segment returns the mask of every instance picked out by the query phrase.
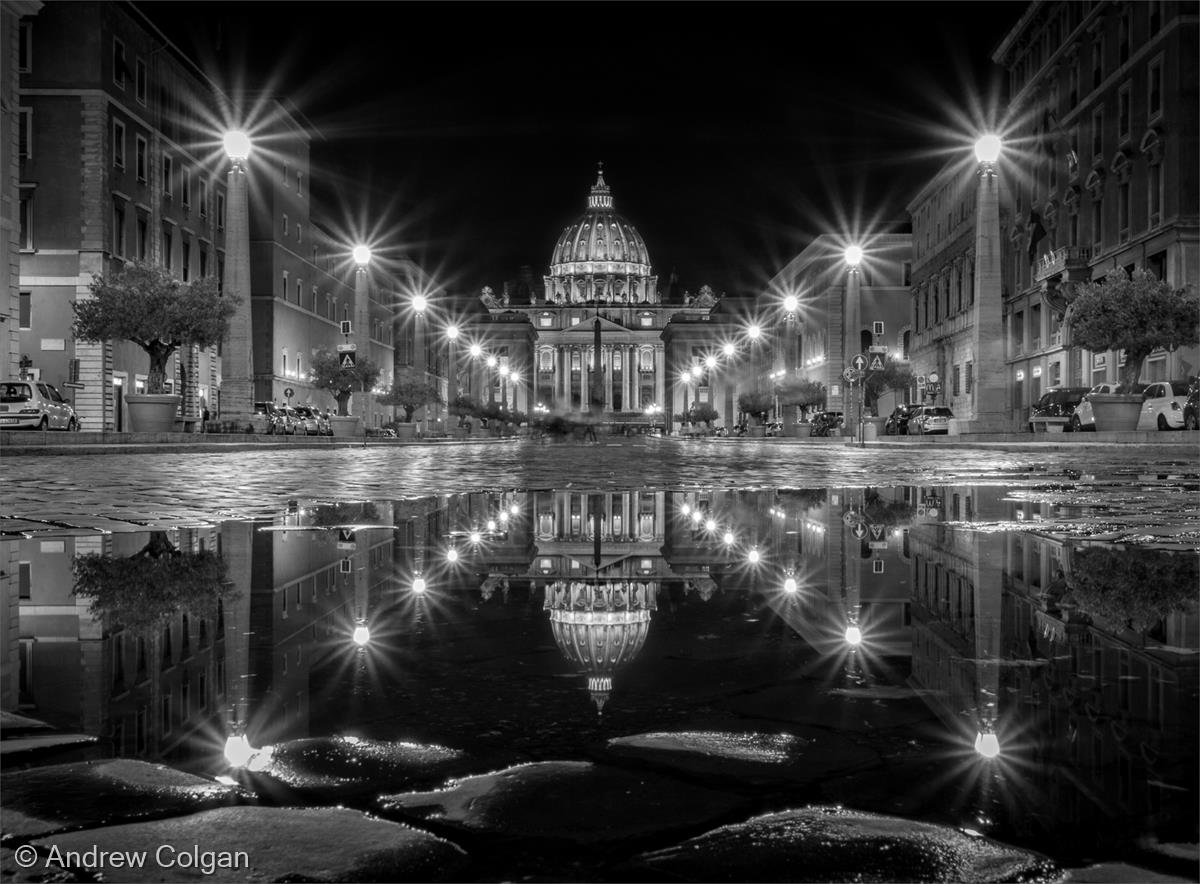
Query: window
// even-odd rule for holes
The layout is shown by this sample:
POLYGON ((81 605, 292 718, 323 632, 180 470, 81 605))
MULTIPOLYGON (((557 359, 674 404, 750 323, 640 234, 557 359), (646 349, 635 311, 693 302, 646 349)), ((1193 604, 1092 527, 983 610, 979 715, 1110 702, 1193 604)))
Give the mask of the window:
POLYGON ((285 269, 282 273, 282 288, 281 292, 283 300, 287 299, 289 288, 289 272, 285 269))
POLYGON ((1121 14, 1119 22, 1118 41, 1118 46, 1119 64, 1124 64, 1128 61, 1130 53, 1130 22, 1131 12, 1127 7, 1121 14))
POLYGON ((1155 163, 1148 167, 1148 175, 1147 188, 1148 192, 1149 224, 1152 227, 1159 225, 1162 220, 1163 178, 1161 164, 1155 163))
POLYGON ((31 292, 25 291, 19 293, 19 329, 28 329, 32 328, 31 321, 31 292))
POLYGON ((1098 108, 1093 111, 1092 118, 1092 130, 1091 134, 1092 154, 1094 159, 1102 158, 1103 152, 1103 112, 1101 108, 1098 108))
POLYGON ((969 361, 965 363, 965 390, 966 394, 971 395, 973 388, 973 362, 969 361))
POLYGON ((958 365, 954 365, 952 371, 952 396, 958 396, 961 394, 961 367, 958 365))
POLYGON ((168 270, 172 270, 173 254, 173 230, 171 225, 167 224, 162 227, 162 262, 164 267, 168 270))
POLYGON ((18 29, 18 73, 29 73, 32 69, 32 21, 20 21, 18 29))
POLYGON ((190 240, 185 235, 181 241, 181 274, 183 282, 188 282, 190 278, 191 252, 191 245, 190 240))
POLYGON ((302 241, 302 226, 299 222, 296 225, 296 236, 297 242, 299 245, 302 241))
POLYGON ((187 166, 181 166, 181 204, 186 208, 190 208, 191 204, 191 184, 190 171, 187 166))
POLYGON ((1103 65, 1104 43, 1103 34, 1097 34, 1092 49, 1092 89, 1099 88, 1103 80, 1103 65))
POLYGON ((199 195, 199 213, 201 218, 207 217, 208 197, 208 187, 207 180, 201 176, 198 181, 199 195))
POLYGON ((303 196, 303 173, 297 172, 296 176, 297 188, 297 196, 303 196))
POLYGON ((145 62, 141 58, 137 58, 135 65, 135 92, 136 100, 141 104, 145 105, 147 101, 147 67, 145 62))
POLYGON ((135 171, 137 180, 143 182, 147 181, 148 145, 146 139, 140 135, 135 135, 135 171))
POLYGON ((218 191, 216 195, 216 226, 218 230, 224 230, 225 224, 225 201, 224 194, 218 191))
POLYGON ((1098 247, 1102 244, 1102 203, 1098 196, 1093 196, 1091 204, 1091 214, 1092 236, 1093 244, 1098 247))
POLYGON ((34 189, 30 187, 20 187, 19 192, 19 203, 20 249, 30 251, 34 250, 34 189))
POLYGON ((654 318, 652 314, 645 313, 640 316, 640 323, 641 327, 653 327, 654 318))
POLYGON ((289 184, 289 169, 288 165, 285 161, 282 166, 282 182, 285 187, 289 184))
POLYGON ((171 156, 164 154, 162 161, 162 189, 165 197, 170 198, 172 194, 173 180, 173 161, 171 156))
POLYGON ((539 326, 543 328, 551 328, 553 325, 553 318, 551 314, 547 313, 543 313, 539 315, 539 326))
POLYGON ((1119 140, 1123 142, 1129 140, 1131 129, 1131 123, 1130 116, 1131 112, 1130 91, 1130 85, 1127 83, 1121 87, 1118 96, 1118 130, 1119 140))
POLYGON ((123 257, 125 253, 124 245, 125 237, 125 200, 115 197, 113 204, 112 254, 117 257, 123 257))
POLYGON ((295 285, 296 304, 300 305, 302 301, 303 281, 297 278, 295 285))
POLYGON ((1148 67, 1148 88, 1147 103, 1148 119, 1153 120, 1162 113, 1162 69, 1163 63, 1161 57, 1151 62, 1148 67))
POLYGON ((282 232, 283 236, 287 236, 289 228, 289 220, 288 216, 285 212, 282 217, 282 232))
POLYGON ((1130 182, 1126 180, 1118 183, 1118 227, 1120 240, 1124 242, 1128 241, 1130 234, 1130 212, 1131 208, 1130 201, 1130 182))
POLYGON ((114 84, 123 90, 126 84, 126 77, 127 65, 125 59, 125 47, 121 40, 114 38, 113 43, 112 66, 113 64, 113 80, 114 84))
POLYGON ((204 278, 209 275, 208 258, 208 251, 205 245, 201 244, 198 251, 198 257, 199 261, 198 274, 200 278, 204 278))
POLYGON ((147 260, 148 254, 148 227, 149 223, 147 218, 144 214, 138 213, 136 220, 135 235, 136 239, 135 244, 135 254, 138 259, 143 261, 147 260))
POLYGON ((125 168, 125 126, 120 120, 113 120, 113 139, 112 148, 114 165, 120 168, 125 168))
POLYGON ((19 108, 18 115, 18 158, 25 159, 32 155, 32 108, 19 108))

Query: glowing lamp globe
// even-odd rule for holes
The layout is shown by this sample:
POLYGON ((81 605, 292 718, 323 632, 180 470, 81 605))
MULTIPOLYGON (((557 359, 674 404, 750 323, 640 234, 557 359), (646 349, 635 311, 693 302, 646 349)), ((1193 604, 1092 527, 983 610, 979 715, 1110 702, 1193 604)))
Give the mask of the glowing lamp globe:
POLYGON ((698 365, 693 365, 690 370, 693 377, 698 378, 703 373, 703 369, 698 365))
POLYGON ((501 365, 499 369, 499 374, 503 377, 508 377, 510 369, 505 365, 501 365))
POLYGON ((360 267, 364 267, 371 261, 371 251, 366 245, 358 245, 353 248, 352 255, 354 261, 360 267))
POLYGON ((469 534, 469 539, 471 543, 477 544, 481 542, 482 537, 481 533, 477 531, 474 531, 469 534))
POLYGON ((844 635, 846 642, 852 646, 857 646, 861 644, 862 640, 862 633, 858 626, 849 626, 845 631, 845 635, 844 635))
POLYGON ((702 512, 698 510, 694 510, 691 515, 692 522, 695 524, 699 524, 703 518, 702 512))
POLYGON ((498 359, 494 356, 489 355, 486 360, 486 363, 489 368, 494 368, 497 364, 498 359))
POLYGON ((732 545, 735 541, 734 533, 726 531, 723 536, 723 542, 727 545, 732 545))
POLYGON ((717 360, 715 356, 710 355, 705 358, 705 364, 707 368, 711 369, 715 368, 717 364, 717 360))
POLYGON ((733 356, 736 351, 736 346, 732 343, 727 343, 723 345, 723 352, 725 356, 729 357, 733 356))
POLYGON ((247 133, 238 130, 225 133, 223 140, 223 145, 227 155, 231 160, 238 161, 247 159, 251 148, 251 143, 247 133))
POLYGON ((446 330, 446 335, 449 340, 453 341, 457 339, 459 335, 459 331, 458 327, 454 325, 449 325, 446 330))
POLYGON ((355 644, 360 647, 365 647, 370 641, 370 629, 365 625, 360 624, 356 626, 353 632, 352 639, 355 644))
POLYGON ((482 353, 482 349, 481 345, 477 343, 472 343, 469 348, 469 354, 473 357, 479 357, 482 353))
POLYGON ((996 134, 986 134, 978 139, 975 145, 975 153, 978 161, 982 163, 991 164, 997 161, 1001 150, 1002 144, 1001 140, 996 134))
POLYGON ((459 555, 456 549, 450 548, 452 549, 447 550, 446 556, 447 560, 452 563, 458 561, 459 555))
POLYGON ((784 308, 789 312, 794 312, 798 306, 798 300, 796 296, 788 294, 784 299, 784 308))
POLYGON ((250 745, 247 738, 244 734, 233 734, 228 737, 224 749, 224 755, 230 766, 237 768, 246 765, 254 751, 250 745))
POLYGON ((759 563, 761 556, 760 552, 756 549, 751 549, 747 556, 748 562, 753 565, 759 563))
POLYGON ((519 504, 513 503, 510 507, 510 513, 514 515, 518 514, 520 511, 519 504))
POLYGON ((680 508, 680 510, 683 515, 687 515, 691 512, 691 508, 687 503, 683 503, 680 508))
POLYGON ((710 519, 705 522, 705 527, 707 531, 712 532, 716 530, 716 524, 714 520, 710 519))
POLYGON ((757 325, 752 325, 747 329, 747 333, 751 340, 757 340, 761 335, 761 328, 757 325))
POLYGON ((797 582, 795 578, 789 575, 784 581, 783 588, 786 593, 793 594, 798 590, 797 582))
POLYGON ((520 373, 516 371, 511 371, 509 377, 513 384, 518 384, 521 379, 520 373))
POLYGON ((412 297, 412 306, 415 312, 419 314, 424 312, 428 305, 427 299, 422 295, 416 295, 412 297))
POLYGON ((412 587, 413 592, 420 594, 426 592, 426 582, 423 577, 417 576, 413 578, 412 587))
POLYGON ((997 757, 1000 753, 998 738, 994 733, 988 732, 977 734, 974 745, 975 751, 981 756, 988 759, 997 757))
POLYGON ((863 256, 863 252, 862 248, 856 245, 851 245, 845 249, 844 256, 845 261, 850 267, 855 268, 861 263, 863 256))

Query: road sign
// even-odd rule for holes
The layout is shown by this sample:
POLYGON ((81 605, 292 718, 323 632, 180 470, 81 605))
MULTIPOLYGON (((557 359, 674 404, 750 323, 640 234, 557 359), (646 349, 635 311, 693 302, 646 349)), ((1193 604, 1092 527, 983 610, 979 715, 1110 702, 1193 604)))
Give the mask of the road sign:
POLYGON ((925 387, 927 382, 926 375, 917 375, 916 382, 918 387, 925 387))
POLYGON ((926 385, 926 389, 929 394, 935 395, 941 392, 942 386, 940 383, 931 383, 926 385))
POLYGON ((850 526, 861 523, 863 520, 861 514, 853 510, 849 510, 843 515, 842 519, 845 525, 850 526))
POLYGON ((888 347, 885 345, 871 345, 868 349, 867 353, 874 354, 886 354, 888 351, 888 347))
POLYGON ((339 535, 337 544, 337 548, 341 550, 353 550, 356 546, 354 533, 354 529, 348 528, 339 528, 339 535))
POLYGON ((861 378, 862 372, 848 366, 843 372, 843 377, 848 383, 852 384, 861 378))
POLYGON ((339 359, 341 368, 354 368, 356 365, 356 353, 352 351, 341 353, 339 359))
POLYGON ((940 379, 939 375, 935 372, 930 372, 927 378, 929 383, 937 383, 940 379))
POLYGON ((867 535, 867 527, 862 524, 856 524, 851 528, 852 532, 857 539, 861 540, 867 535))
POLYGON ((352 326, 350 320, 342 320, 340 323, 340 330, 343 335, 348 335, 352 333, 351 330, 352 326))
POLYGON ((884 363, 882 359, 879 355, 874 355, 870 362, 870 371, 880 371, 884 369, 884 363))
POLYGON ((851 360, 851 366, 856 370, 861 372, 866 369, 868 362, 867 357, 861 354, 856 354, 851 360))
POLYGON ((873 540, 880 540, 883 536, 885 526, 881 525, 870 525, 873 540))
POLYGON ((870 541, 868 545, 869 549, 876 550, 884 550, 888 549, 888 543, 885 539, 884 541, 870 541))
POLYGON ((294 389, 289 387, 285 389, 284 394, 286 398, 291 399, 295 394, 294 389))
POLYGON ((342 344, 337 344, 337 352, 341 353, 344 352, 353 352, 357 349, 355 343, 346 343, 342 344))

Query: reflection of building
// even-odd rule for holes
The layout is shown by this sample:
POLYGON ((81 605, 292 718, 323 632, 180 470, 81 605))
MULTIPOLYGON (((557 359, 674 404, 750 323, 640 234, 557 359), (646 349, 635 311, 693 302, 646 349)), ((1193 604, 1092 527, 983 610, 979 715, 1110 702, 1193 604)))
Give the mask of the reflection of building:
POLYGON ((613 671, 636 656, 644 643, 649 627, 651 611, 656 610, 656 584, 652 582, 616 581, 591 582, 557 581, 546 585, 544 607, 548 612, 555 641, 566 657, 587 672, 589 691, 598 711, 602 711, 611 690, 613 671))

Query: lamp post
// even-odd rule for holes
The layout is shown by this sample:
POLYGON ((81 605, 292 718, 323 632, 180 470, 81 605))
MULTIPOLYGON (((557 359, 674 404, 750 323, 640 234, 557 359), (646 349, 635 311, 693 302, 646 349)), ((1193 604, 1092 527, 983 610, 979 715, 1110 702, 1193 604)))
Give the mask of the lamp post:
POLYGON ((488 389, 488 403, 495 403, 494 382, 491 373, 496 367, 498 363, 497 358, 493 355, 489 354, 486 358, 485 362, 488 369, 487 379, 488 389))
MULTIPOLYGON (((798 370, 798 353, 797 312, 799 304, 798 297, 794 294, 787 294, 783 301, 783 305, 785 312, 785 329, 782 372, 784 377, 798 370)), ((793 403, 783 407, 787 409, 787 416, 779 415, 784 425, 784 436, 794 435, 798 412, 798 406, 793 403)))
MULTIPOLYGON (((861 281, 858 269, 863 257, 863 249, 857 245, 849 245, 844 252, 844 259, 848 268, 847 293, 844 315, 844 346, 845 360, 848 364, 850 360, 861 352, 861 281)), ((858 418, 858 433, 860 446, 865 444, 863 437, 863 400, 865 396, 865 377, 859 377, 858 418)))
POLYGON ((222 349, 222 377, 219 410, 223 418, 249 422, 254 413, 252 312, 251 307, 248 185, 246 165, 252 146, 249 137, 242 131, 231 131, 224 135, 224 147, 230 163, 227 179, 226 254, 223 278, 223 294, 238 299, 237 309, 231 321, 229 337, 222 349))
POLYGON ((974 302, 973 306, 974 382, 972 392, 972 427, 975 432, 1002 431, 1009 427, 1005 409, 1005 372, 1002 318, 1000 206, 998 187, 997 166, 1002 150, 1001 138, 993 134, 986 134, 977 141, 974 151, 979 164, 975 232, 974 302))
MULTIPOLYGON (((428 301, 424 295, 417 293, 412 296, 410 304, 414 315, 414 348, 422 357, 418 360, 414 352, 414 361, 423 382, 427 381, 429 368, 426 356, 428 349, 425 339, 424 314, 428 306, 428 301)), ((426 405, 423 409, 422 424, 421 432, 423 437, 428 437, 428 419, 430 406, 426 405)))
POLYGON ((445 333, 448 344, 447 364, 448 378, 447 396, 449 407, 453 407, 459 395, 458 382, 458 364, 457 341, 460 333, 457 325, 451 324, 446 327, 445 333))
MULTIPOLYGON (((367 246, 360 244, 353 248, 352 256, 356 266, 354 287, 355 293, 354 319, 352 329, 357 359, 361 360, 369 358, 369 334, 368 269, 371 259, 371 251, 367 246)), ((360 410, 365 436, 367 428, 372 423, 364 382, 362 389, 362 404, 360 410)))

